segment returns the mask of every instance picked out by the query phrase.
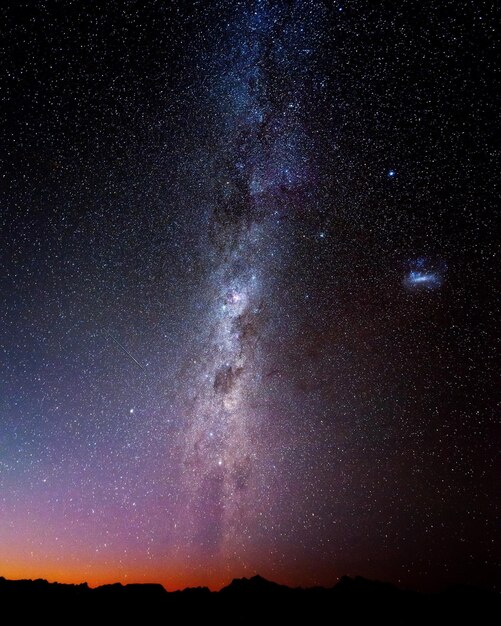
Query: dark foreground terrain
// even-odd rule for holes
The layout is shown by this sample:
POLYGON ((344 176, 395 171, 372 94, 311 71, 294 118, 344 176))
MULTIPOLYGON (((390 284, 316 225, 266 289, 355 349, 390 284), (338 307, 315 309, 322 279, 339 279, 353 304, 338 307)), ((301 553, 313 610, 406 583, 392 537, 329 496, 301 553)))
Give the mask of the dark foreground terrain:
POLYGON ((105 615, 130 619, 132 623, 171 623, 180 619, 189 623, 191 619, 215 619, 214 623, 282 623, 291 621, 310 624, 480 624, 501 624, 500 600, 499 595, 490 591, 467 587, 455 587, 440 593, 430 594, 402 591, 390 584, 371 581, 361 578, 343 578, 332 588, 295 589, 280 585, 256 576, 250 579, 234 579, 231 584, 217 592, 212 592, 206 588, 189 588, 182 591, 168 592, 160 585, 151 584, 107 585, 92 589, 85 583, 78 585, 51 583, 44 580, 23 580, 13 581, 0 577, 0 604, 5 609, 16 608, 19 618, 33 616, 67 620, 87 618, 92 619, 105 615))

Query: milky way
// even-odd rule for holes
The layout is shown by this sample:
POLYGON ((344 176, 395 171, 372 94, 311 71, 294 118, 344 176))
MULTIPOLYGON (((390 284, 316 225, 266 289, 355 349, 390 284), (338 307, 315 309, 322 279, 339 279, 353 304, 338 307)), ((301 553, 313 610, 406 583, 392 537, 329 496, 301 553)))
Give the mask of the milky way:
POLYGON ((189 376, 195 397, 189 407, 187 429, 183 433, 185 479, 190 503, 179 525, 193 535, 195 553, 206 550, 210 556, 236 554, 245 561, 246 546, 251 541, 261 490, 257 487, 261 450, 268 445, 265 420, 252 403, 264 374, 260 351, 269 331, 263 321, 268 301, 277 296, 272 292, 278 266, 282 263, 279 241, 283 244, 284 230, 283 218, 294 211, 294 203, 299 193, 305 193, 312 154, 304 148, 308 141, 301 123, 304 77, 310 63, 301 56, 312 55, 311 22, 314 12, 304 3, 291 4, 286 12, 259 1, 251 11, 244 12, 230 30, 231 49, 221 64, 221 75, 214 78, 219 84, 218 99, 227 106, 222 112, 224 134, 221 146, 214 151, 221 171, 210 223, 209 255, 213 257, 208 277, 209 306, 204 319, 205 332, 200 338, 202 351, 194 362, 194 374, 189 376), (276 97, 277 88, 289 97, 276 97))
POLYGON ((333 584, 343 574, 362 575, 426 589, 456 582, 495 583, 495 469, 498 434, 494 409, 497 300, 493 297, 495 200, 494 11, 487 2, 324 2, 320 0, 205 2, 113 1, 100 3, 77 2, 2 3, 4 31, 0 79, 2 140, 0 366, 0 577, 42 577, 63 581, 156 581, 172 588, 203 584, 218 588, 235 576, 257 574, 292 585, 333 584))

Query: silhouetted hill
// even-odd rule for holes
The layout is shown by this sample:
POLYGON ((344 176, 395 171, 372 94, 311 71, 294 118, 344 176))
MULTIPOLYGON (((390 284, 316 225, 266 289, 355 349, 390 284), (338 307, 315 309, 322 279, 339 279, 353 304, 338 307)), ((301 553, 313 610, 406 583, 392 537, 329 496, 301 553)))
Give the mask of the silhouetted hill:
POLYGON ((344 575, 333 588, 334 591, 339 594, 364 595, 386 595, 400 593, 400 590, 395 586, 390 583, 370 580, 364 578, 359 576, 352 578, 344 575))
POLYGON ((50 616, 59 610, 61 615, 79 616, 84 623, 102 610, 134 620, 134 615, 144 623, 150 621, 146 616, 171 618, 178 615, 184 619, 216 619, 218 624, 260 621, 266 623, 274 621, 295 620, 301 623, 369 624, 375 622, 394 625, 451 624, 466 623, 484 625, 500 623, 500 608, 499 595, 485 590, 461 586, 436 594, 403 591, 388 583, 358 578, 343 577, 333 588, 292 588, 256 576, 236 579, 217 593, 203 587, 191 588, 169 593, 159 584, 109 584, 92 589, 85 583, 79 585, 52 583, 42 580, 10 580, 0 577, 0 604, 5 608, 32 608, 35 612, 50 609, 50 616))
POLYGON ((211 595, 212 593, 208 587, 190 587, 182 590, 171 592, 171 595, 177 595, 181 594, 185 596, 189 595, 192 596, 199 596, 197 595, 204 596, 211 595))
POLYGON ((77 585, 57 583, 58 582, 50 583, 44 579, 28 580, 10 580, 0 577, 0 596, 3 600, 10 594, 18 594, 29 595, 33 594, 42 595, 59 596, 71 594, 76 595, 90 594, 93 590, 89 588, 87 583, 82 583, 77 585))
POLYGON ((131 584, 123 585, 119 583, 104 585, 93 590, 93 594, 116 596, 121 596, 125 595, 130 596, 146 597, 151 598, 156 597, 160 598, 165 597, 168 593, 162 585, 158 584, 131 584))
POLYGON ((249 579, 245 578, 237 579, 233 579, 231 583, 227 586, 222 588, 219 593, 227 594, 230 593, 239 593, 266 594, 289 593, 295 590, 283 585, 269 581, 258 575, 257 575, 249 579))

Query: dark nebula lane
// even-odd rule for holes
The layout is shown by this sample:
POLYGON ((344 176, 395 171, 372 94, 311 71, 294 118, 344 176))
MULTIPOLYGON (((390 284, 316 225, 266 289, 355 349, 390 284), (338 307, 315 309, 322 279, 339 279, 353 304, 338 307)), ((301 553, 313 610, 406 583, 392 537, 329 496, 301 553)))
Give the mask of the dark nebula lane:
POLYGON ((496 156, 495 29, 498 19, 492 2, 327 2, 323 0, 157 1, 5 2, 0 9, 4 37, 0 46, 1 225, 0 388, 0 576, 78 582, 160 582, 170 589, 203 584, 217 589, 234 577, 258 574, 286 585, 332 585, 344 574, 365 576, 423 590, 455 583, 498 585, 496 486, 500 432, 495 405, 498 302, 495 293, 496 156))

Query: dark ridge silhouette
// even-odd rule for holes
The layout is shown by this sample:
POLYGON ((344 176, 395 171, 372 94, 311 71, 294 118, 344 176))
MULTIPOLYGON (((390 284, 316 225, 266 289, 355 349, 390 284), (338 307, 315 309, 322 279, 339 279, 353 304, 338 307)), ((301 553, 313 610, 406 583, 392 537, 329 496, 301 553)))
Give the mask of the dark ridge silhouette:
POLYGON ((221 589, 219 593, 227 594, 229 593, 274 594, 291 592, 295 591, 292 588, 269 581, 258 575, 257 575, 249 579, 245 578, 235 579, 227 586, 221 589))
POLYGON ((121 596, 126 595, 131 597, 135 596, 140 597, 163 597, 168 593, 162 585, 158 584, 131 584, 123 585, 119 583, 113 583, 115 584, 104 585, 92 590, 94 594, 108 596, 121 596))
POLYGON ((368 580, 361 577, 342 577, 334 587, 292 588, 255 576, 251 578, 236 579, 218 592, 212 592, 206 587, 189 588, 168 593, 160 584, 112 584, 91 588, 85 583, 76 585, 72 584, 49 583, 45 580, 10 580, 0 577, 0 603, 4 608, 23 607, 37 611, 45 607, 56 613, 59 608, 66 615, 92 619, 96 612, 105 609, 125 617, 148 614, 159 618, 176 616, 214 619, 221 623, 288 621, 299 620, 298 623, 369 624, 375 622, 394 625, 464 624, 499 625, 501 616, 499 594, 488 590, 465 586, 452 587, 440 593, 424 593, 402 590, 389 583, 368 580))

